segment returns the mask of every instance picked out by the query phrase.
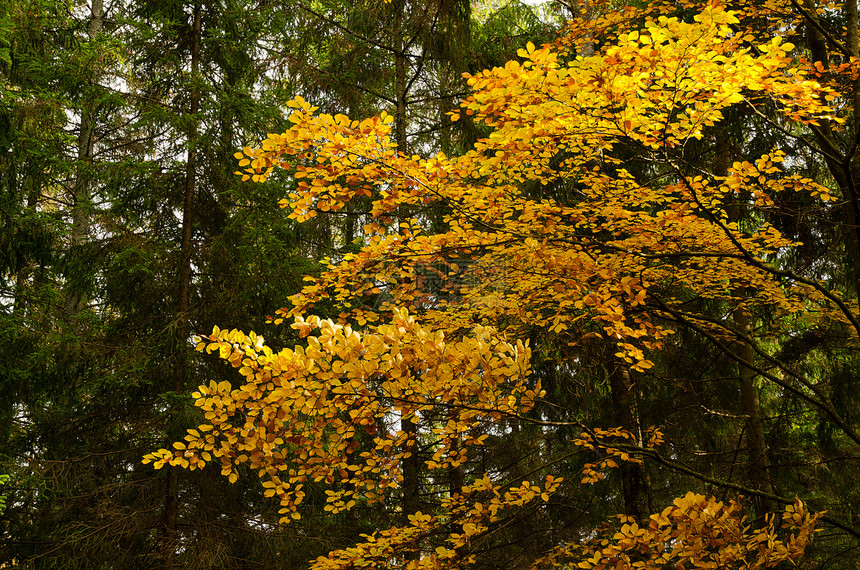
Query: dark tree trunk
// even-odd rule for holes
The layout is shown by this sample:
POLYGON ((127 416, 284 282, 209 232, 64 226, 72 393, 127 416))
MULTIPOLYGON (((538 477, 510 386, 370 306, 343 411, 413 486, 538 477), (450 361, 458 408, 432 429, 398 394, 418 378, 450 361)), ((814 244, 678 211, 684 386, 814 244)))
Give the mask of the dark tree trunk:
MULTIPOLYGON (((624 429, 632 433, 641 445, 641 427, 636 403, 635 386, 631 378, 628 365, 612 355, 610 365, 610 388, 615 412, 616 422, 624 429)), ((642 464, 626 462, 620 465, 620 469, 625 514, 640 522, 646 521, 652 510, 651 505, 649 485, 642 464)))
MULTIPOLYGON (((90 172, 94 151, 94 128, 96 109, 96 103, 90 98, 82 107, 79 133, 77 143, 76 174, 73 188, 72 224, 70 245, 72 249, 78 248, 87 242, 91 233, 91 203, 90 172)), ((93 0, 91 7, 91 15, 88 25, 88 35, 91 40, 99 36, 103 27, 104 13, 103 0, 93 0)), ((70 291, 66 301, 66 313, 70 316, 78 315, 82 309, 85 301, 79 292, 70 291)))
MULTIPOLYGON (((195 147, 197 136, 196 117, 199 107, 199 66, 202 10, 199 4, 194 6, 192 30, 193 35, 191 59, 190 114, 191 118, 187 135, 188 146, 183 193, 182 228, 178 274, 177 321, 173 360, 173 392, 180 392, 186 388, 186 352, 189 334, 189 318, 191 287, 191 256, 193 245, 193 213, 196 185, 196 151, 195 147)), ((161 552, 163 563, 166 568, 173 568, 175 564, 179 502, 179 467, 170 467, 167 476, 162 517, 161 552)))
MULTIPOLYGON (((741 394, 741 412, 744 418, 744 431, 748 452, 747 470, 752 487, 764 493, 774 494, 769 469, 768 451, 766 441, 759 392, 755 382, 757 375, 756 371, 738 362, 738 387, 741 394)), ((718 139, 714 155, 713 174, 718 177, 727 176, 735 157, 735 152, 729 139, 729 133, 718 129, 717 134, 718 139)), ((743 337, 752 341, 753 328, 750 314, 740 301, 734 308, 732 315, 735 327, 743 337)), ((751 343, 740 340, 735 348, 742 361, 752 364, 756 361, 756 355, 751 343)), ((771 500, 765 497, 757 496, 753 498, 758 517, 773 511, 775 506, 771 500)), ((726 206, 729 223, 737 223, 741 221, 740 205, 730 198, 726 206)), ((742 290, 733 291, 733 296, 743 298, 748 294, 742 290)))

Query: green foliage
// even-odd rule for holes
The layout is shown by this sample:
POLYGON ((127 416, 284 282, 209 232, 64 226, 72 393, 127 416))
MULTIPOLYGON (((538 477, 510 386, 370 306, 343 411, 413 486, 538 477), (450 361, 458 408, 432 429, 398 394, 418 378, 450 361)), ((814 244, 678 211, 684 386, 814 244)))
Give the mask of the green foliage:
MULTIPOLYGON (((832 89, 835 113, 847 121, 804 124, 781 114, 790 93, 766 101, 745 89, 746 103, 722 107, 722 116, 678 147, 650 148, 646 124, 604 124, 623 131, 608 149, 586 132, 562 149, 553 138, 523 138, 528 154, 498 138, 491 143, 514 158, 483 155, 467 185, 470 198, 401 202, 373 220, 375 194, 343 199, 335 193, 354 184, 348 176, 331 178, 322 189, 342 202, 340 209, 312 203, 301 225, 276 203, 292 194, 308 200, 308 175, 253 184, 234 177, 236 149, 292 128, 284 109, 298 94, 332 115, 368 116, 386 112, 404 127, 409 155, 461 157, 500 125, 533 105, 480 107, 461 72, 501 74, 512 59, 522 72, 546 43, 559 53, 558 70, 631 38, 619 35, 671 14, 690 24, 703 6, 659 3, 528 4, 449 1, 250 3, 243 0, 203 1, 198 74, 192 72, 194 5, 180 1, 110 3, 100 33, 91 33, 91 6, 51 0, 9 0, 0 12, 0 338, 0 497, 0 566, 76 568, 111 567, 267 568, 350 563, 401 568, 421 557, 447 564, 473 562, 476 568, 523 568, 550 551, 549 565, 579 564, 630 546, 645 560, 658 534, 671 535, 705 511, 725 514, 723 532, 746 514, 750 548, 767 548, 765 538, 794 558, 801 546, 761 515, 787 511, 786 524, 822 510, 821 535, 806 550, 809 563, 853 569, 860 501, 856 476, 856 330, 810 309, 816 295, 803 296, 804 309, 785 314, 776 301, 800 276, 820 284, 856 314, 858 272, 853 104, 848 10, 834 5, 816 29, 794 4, 764 14, 749 6, 733 29, 737 56, 760 57, 772 34, 794 35, 781 63, 832 89), (274 310, 306 285, 305 277, 330 278, 333 266, 363 260, 363 277, 315 300, 315 312, 335 320, 361 305, 354 331, 371 332, 373 313, 392 300, 410 302, 415 316, 438 319, 444 304, 517 297, 516 304, 484 304, 451 325, 448 335, 458 340, 481 319, 512 339, 529 340, 534 356, 523 390, 545 391, 530 410, 479 422, 460 439, 440 436, 451 418, 442 406, 423 408, 409 433, 414 461, 402 456, 404 485, 386 489, 373 504, 359 499, 349 511, 333 513, 331 494, 356 491, 351 482, 304 481, 301 519, 279 527, 280 507, 247 464, 235 464, 236 484, 230 484, 216 465, 190 471, 153 471, 139 457, 179 439, 207 419, 184 395, 200 384, 235 382, 234 369, 213 355, 195 353, 187 339, 218 326, 265 332, 268 346, 302 343, 294 329, 269 324, 274 310), (463 210, 483 233, 527 213, 526 206, 492 217, 473 200, 503 172, 525 172, 537 164, 546 170, 495 195, 494 206, 515 198, 582 213, 599 189, 608 190, 587 226, 564 217, 552 221, 568 241, 593 240, 595 259, 607 259, 621 241, 628 250, 663 208, 651 189, 701 175, 707 188, 732 188, 722 212, 745 238, 768 226, 788 240, 760 257, 776 273, 765 302, 758 286, 740 287, 737 266, 698 282, 684 278, 693 258, 651 259, 638 273, 667 277, 646 287, 612 292, 624 314, 675 332, 637 354, 604 334, 608 305, 552 310, 575 291, 594 292, 602 285, 592 277, 563 280, 564 270, 520 263, 548 251, 546 216, 521 225, 504 247, 439 241, 429 261, 418 246, 460 228, 463 210), (736 162, 753 164, 777 146, 786 154, 781 173, 723 179, 736 162), (637 186, 616 198, 597 176, 572 176, 569 165, 594 150, 580 165, 617 179, 624 171, 637 186), (194 183, 189 279, 181 278, 183 214, 189 171, 194 183), (761 420, 769 483, 756 474, 752 414, 761 420), (445 291, 450 275, 463 287, 492 279, 483 297, 445 291), (828 188, 832 202, 787 185, 790 176, 828 188), (406 228, 411 232, 398 256, 377 246, 406 228), (637 199, 637 226, 614 214, 626 199, 637 199), (469 448, 461 462, 440 467, 438 454, 469 448), (756 389, 760 413, 751 414, 744 381, 756 389), (744 511, 730 500, 740 491, 754 508, 744 511), (476 114, 450 120, 464 100, 476 114), (188 285, 188 310, 179 310, 182 284, 188 285), (506 491, 522 503, 502 508, 506 491), (763 500, 770 493, 795 511, 763 500), (744 299, 750 307, 745 322, 737 307, 744 299), (536 306, 530 321, 517 311, 536 306), (517 53, 529 40, 538 48, 517 53)), ((381 433, 398 432, 397 422, 385 416, 355 434, 355 457, 374 452, 381 433)), ((379 159, 365 165, 391 196, 401 189, 379 159)), ((517 97, 514 73, 496 85, 499 96, 517 97)), ((588 109, 601 106, 600 94, 587 81, 575 91, 596 94, 588 109)), ((544 97, 555 86, 544 77, 534 97, 544 97)), ((369 389, 392 388, 379 377, 367 380, 369 389)), ((307 156, 289 174, 317 167, 307 156)), ((624 61, 607 67, 622 82, 624 61)), ((334 419, 318 440, 332 443, 334 419)), ((554 93, 555 104, 572 101, 564 90, 554 93)), ((629 259, 612 271, 636 273, 629 259)), ((676 69, 690 69, 708 58, 693 58, 676 69)), ((642 110, 647 97, 621 107, 642 110)), ((406 173, 416 165, 406 159, 396 167, 406 173)), ((569 110, 543 117, 560 122, 569 110)), ((636 90, 617 90, 626 102, 636 90)), ((572 253, 559 245, 555 260, 572 253)))

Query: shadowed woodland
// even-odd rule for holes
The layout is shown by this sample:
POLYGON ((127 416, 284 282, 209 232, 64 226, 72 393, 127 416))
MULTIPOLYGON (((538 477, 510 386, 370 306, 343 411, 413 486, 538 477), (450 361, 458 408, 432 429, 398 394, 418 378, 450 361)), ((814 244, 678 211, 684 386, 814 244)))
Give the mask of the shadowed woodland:
POLYGON ((487 1, 243 2, 5 0, 0 23, 0 568, 376 569, 759 568, 853 569, 860 558, 860 402, 858 394, 860 315, 860 21, 856 0, 817 3, 813 0, 500 3, 487 1))

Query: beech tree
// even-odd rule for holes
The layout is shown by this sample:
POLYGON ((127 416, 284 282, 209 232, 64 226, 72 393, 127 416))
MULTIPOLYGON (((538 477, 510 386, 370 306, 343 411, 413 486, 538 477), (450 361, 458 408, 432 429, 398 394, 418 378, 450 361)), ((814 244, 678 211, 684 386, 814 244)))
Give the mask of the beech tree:
POLYGON ((454 468, 472 460, 490 436, 505 437, 509 420, 574 430, 573 447, 553 456, 542 449, 539 465, 514 481, 473 470, 426 512, 406 512, 409 521, 367 536, 365 542, 315 560, 314 568, 389 567, 432 568, 476 564, 495 530, 507 525, 518 511, 548 509, 566 487, 595 484, 618 470, 625 513, 602 528, 548 538, 551 546, 534 565, 570 564, 582 568, 675 566, 765 568, 802 557, 819 520, 857 538, 857 529, 823 513, 812 514, 800 498, 780 493, 770 481, 760 410, 754 404, 744 410, 750 474, 740 482, 698 470, 681 461, 660 425, 642 424, 635 381, 652 370, 676 335, 694 334, 736 366, 744 399, 758 401, 758 380, 824 418, 852 445, 860 443, 856 424, 814 377, 783 361, 779 341, 797 327, 845 330, 850 343, 860 332, 856 303, 816 276, 788 269, 783 260, 802 245, 783 234, 769 218, 774 205, 786 195, 800 195, 825 207, 841 197, 818 180, 791 171, 793 157, 777 147, 746 160, 723 161, 711 168, 689 160, 691 147, 716 135, 729 114, 741 108, 797 130, 839 129, 838 85, 820 83, 807 63, 791 56, 796 47, 776 34, 765 39, 745 30, 747 23, 714 2, 690 19, 623 12, 584 24, 575 20, 555 44, 521 49, 518 60, 467 77, 474 92, 450 118, 468 115, 493 131, 461 156, 405 154, 398 145, 389 114, 358 121, 322 113, 299 97, 290 102, 293 127, 237 154, 242 179, 263 183, 280 168, 298 184, 281 202, 300 223, 322 212, 341 212, 359 197, 370 202, 363 249, 324 261, 328 268, 272 316, 272 323, 290 322, 308 344, 275 352, 256 334, 216 329, 198 344, 239 369, 241 384, 209 383, 193 395, 207 420, 182 441, 145 457, 145 462, 196 469, 215 462, 231 481, 242 464, 258 472, 268 495, 279 497, 284 524, 299 517, 307 481, 327 482, 327 509, 334 512, 380 501, 402 489, 404 462, 419 453, 426 473, 454 468), (528 367, 534 335, 553 347, 554 361, 575 371, 588 345, 604 347, 616 425, 590 425, 574 415, 551 422, 539 407, 554 405, 528 367), (724 491, 740 492, 755 498, 757 524, 746 519, 740 504, 690 492, 663 509, 653 508, 646 468, 677 474, 724 491), (308 315, 315 305, 333 299, 345 308, 337 323, 308 315), (558 464, 583 451, 591 457, 573 477, 556 469, 558 464), (425 212, 443 210, 445 231, 427 232, 425 212), (709 303, 726 308, 721 317, 699 307, 709 303), (766 329, 753 328, 755 315, 766 315, 766 329))
MULTIPOLYGON (((251 477, 234 486, 217 471, 154 470, 137 462, 141 455, 176 440, 203 415, 183 395, 205 379, 220 382, 234 373, 215 356, 194 352, 188 336, 222 321, 244 330, 262 328, 267 313, 302 286, 301 277, 318 269, 314 259, 341 246, 356 249, 363 204, 345 222, 334 215, 301 226, 277 210, 277 200, 295 186, 292 180, 263 185, 245 183, 233 175, 232 153, 243 143, 289 127, 281 108, 297 93, 329 109, 372 115, 396 99, 406 100, 406 135, 415 148, 424 148, 467 122, 440 131, 444 95, 453 103, 466 84, 459 71, 472 68, 488 42, 515 33, 498 23, 489 37, 470 42, 468 1, 354 5, 340 2, 282 3, 264 12, 242 0, 93 2, 10 0, 0 12, 0 322, 4 342, 0 352, 0 476, 7 507, 0 512, 0 566, 233 568, 291 566, 355 542, 361 533, 405 519, 397 498, 333 515, 325 509, 324 482, 306 484, 302 521, 278 527, 278 506, 251 477), (398 36, 402 41, 400 74, 393 71, 398 36), (395 74, 407 80, 395 94, 395 74)), ((285 326, 266 335, 272 345, 297 342, 296 331, 285 326)), ((461 137, 451 134, 450 145, 461 144, 461 137)))

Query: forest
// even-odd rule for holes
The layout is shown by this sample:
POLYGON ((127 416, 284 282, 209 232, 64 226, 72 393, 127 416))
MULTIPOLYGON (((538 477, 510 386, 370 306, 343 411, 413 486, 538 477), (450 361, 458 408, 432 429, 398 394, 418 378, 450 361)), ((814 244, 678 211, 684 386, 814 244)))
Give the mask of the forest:
POLYGON ((855 569, 860 563, 860 22, 857 0, 357 0, 3 0, 0 24, 0 569, 476 569, 855 569))

